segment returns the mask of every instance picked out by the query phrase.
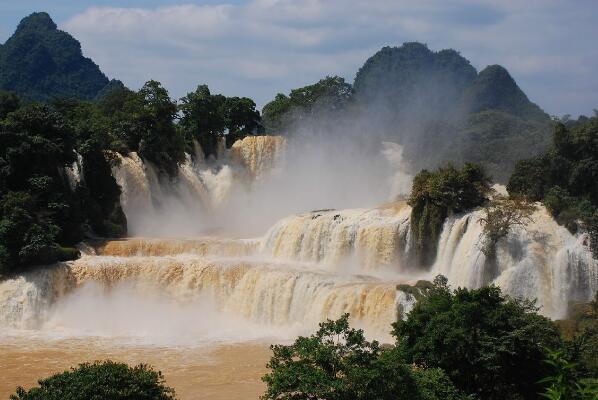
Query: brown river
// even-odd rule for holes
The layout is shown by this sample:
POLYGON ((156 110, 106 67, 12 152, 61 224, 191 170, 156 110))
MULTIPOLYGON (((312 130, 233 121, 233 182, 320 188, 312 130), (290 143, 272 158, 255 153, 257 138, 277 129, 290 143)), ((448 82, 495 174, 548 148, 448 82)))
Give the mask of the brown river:
POLYGON ((141 363, 151 364, 165 376, 167 384, 175 389, 178 398, 182 400, 218 399, 243 400, 258 399, 265 389, 260 377, 266 372, 265 365, 270 356, 269 346, 265 343, 224 344, 201 347, 152 347, 115 345, 103 340, 77 339, 59 339, 53 340, 29 338, 5 338, 0 341, 0 399, 6 399, 13 393, 18 385, 28 388, 34 386, 40 377, 45 377, 68 369, 78 363, 109 359, 135 365, 141 363))

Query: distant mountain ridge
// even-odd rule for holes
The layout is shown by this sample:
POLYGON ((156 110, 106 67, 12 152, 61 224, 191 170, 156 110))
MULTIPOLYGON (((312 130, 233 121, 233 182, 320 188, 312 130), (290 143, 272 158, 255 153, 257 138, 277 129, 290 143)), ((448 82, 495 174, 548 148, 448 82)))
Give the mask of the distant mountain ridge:
POLYGON ((73 97, 84 100, 92 100, 108 85, 123 85, 118 81, 110 81, 95 63, 90 59, 83 56, 80 43, 68 33, 60 30, 48 14, 44 12, 39 12, 30 15, 22 19, 13 35, 0 47, 0 89, 13 92, 27 99, 45 101, 55 97, 73 97))
POLYGON ((357 73, 354 84, 355 93, 358 100, 378 106, 379 100, 393 103, 393 110, 400 112, 402 107, 406 107, 409 112, 417 111, 417 108, 424 108, 426 113, 437 107, 442 107, 446 110, 467 114, 490 110, 506 112, 522 118, 545 119, 549 117, 538 106, 530 101, 505 68, 499 65, 490 65, 478 73, 468 60, 453 49, 447 49, 436 52, 432 51, 424 44, 416 42, 408 42, 399 47, 384 47, 366 61, 357 73))
POLYGON ((497 181, 505 182, 517 161, 544 151, 550 142, 551 132, 551 119, 540 107, 530 101, 506 69, 498 65, 491 65, 479 72, 458 52, 452 49, 432 51, 423 43, 409 42, 397 47, 384 47, 368 59, 359 70, 352 85, 337 77, 328 77, 315 84, 292 90, 288 96, 280 94, 263 108, 264 125, 272 133, 303 131, 319 131, 333 136, 335 131, 344 136, 350 133, 368 137, 373 135, 401 144, 414 172, 422 168, 429 168, 448 163, 476 162, 483 164, 497 181))

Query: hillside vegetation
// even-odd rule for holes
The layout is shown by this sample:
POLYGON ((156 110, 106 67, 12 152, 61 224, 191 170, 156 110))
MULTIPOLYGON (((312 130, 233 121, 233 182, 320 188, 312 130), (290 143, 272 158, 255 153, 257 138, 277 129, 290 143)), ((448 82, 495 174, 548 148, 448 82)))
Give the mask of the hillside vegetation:
POLYGON ((94 99, 101 90, 111 83, 92 60, 83 56, 80 43, 66 32, 59 30, 47 13, 41 12, 32 14, 21 21, 13 35, 0 48, 0 89, 13 92, 27 99, 44 101, 57 97, 65 96, 88 100, 94 99))
POLYGON ((312 85, 292 90, 289 96, 280 94, 263 108, 264 124, 268 133, 292 134, 298 132, 320 132, 331 137, 344 136, 356 130, 357 135, 398 142, 402 145, 414 171, 438 166, 450 161, 457 163, 475 162, 483 165, 495 181, 506 182, 516 162, 546 149, 549 143, 552 120, 538 106, 531 102, 504 68, 497 65, 489 66, 478 73, 468 60, 454 50, 432 51, 421 43, 406 43, 399 47, 385 47, 369 58, 359 70, 352 85, 337 77, 328 77, 312 85))

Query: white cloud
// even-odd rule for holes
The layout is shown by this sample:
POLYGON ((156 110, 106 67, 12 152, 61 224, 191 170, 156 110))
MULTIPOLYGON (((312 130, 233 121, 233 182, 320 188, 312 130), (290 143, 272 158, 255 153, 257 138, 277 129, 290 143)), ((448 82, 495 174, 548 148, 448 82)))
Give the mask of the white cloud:
POLYGON ((460 0, 449 2, 442 0, 414 1, 352 0, 254 0, 242 5, 181 5, 149 9, 135 8, 94 7, 72 17, 61 26, 81 41, 86 55, 92 57, 110 77, 119 78, 132 87, 138 87, 147 79, 161 80, 179 98, 200 83, 208 83, 214 92, 253 97, 261 106, 279 92, 314 82, 326 75, 339 74, 351 81, 362 63, 379 48, 386 45, 399 45, 405 41, 422 41, 435 50, 452 47, 458 50, 478 68, 491 64, 501 64, 508 68, 528 95, 548 111, 555 114, 587 112, 598 105, 598 78, 592 72, 598 64, 598 51, 594 42, 598 32, 595 23, 598 7, 591 2, 581 1, 574 4, 564 0, 532 1, 460 0), (553 95, 547 96, 547 87, 553 95), (596 94, 589 94, 591 88, 596 94))

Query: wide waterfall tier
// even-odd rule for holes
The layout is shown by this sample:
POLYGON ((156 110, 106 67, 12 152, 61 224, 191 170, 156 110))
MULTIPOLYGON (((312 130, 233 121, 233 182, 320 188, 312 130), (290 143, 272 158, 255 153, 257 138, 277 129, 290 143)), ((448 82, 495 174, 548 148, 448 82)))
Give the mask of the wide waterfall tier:
POLYGON ((154 309, 161 310, 160 319, 169 324, 170 315, 179 315, 179 326, 188 320, 210 325, 210 319, 224 316, 268 327, 293 328, 291 336, 312 331, 320 321, 350 312, 353 325, 365 328, 368 335, 388 341, 390 324, 412 307, 414 299, 404 285, 443 274, 452 286, 478 287, 491 282, 499 286, 508 294, 520 298, 537 299, 542 314, 555 318, 565 317, 569 303, 590 300, 598 289, 598 264, 588 249, 585 235, 574 236, 557 224, 541 206, 533 216, 533 222, 525 227, 515 229, 497 245, 496 263, 488 263, 482 250, 483 234, 480 210, 448 218, 441 234, 436 262, 429 270, 416 270, 410 262, 410 207, 397 203, 373 209, 326 210, 300 214, 283 219, 273 226, 264 237, 252 239, 205 238, 193 239, 147 239, 141 238, 94 243, 95 252, 87 250, 81 259, 32 272, 0 282, 0 326, 22 329, 58 330, 91 325, 103 320, 102 332, 121 332, 118 324, 129 324, 129 314, 116 318, 114 313, 133 304, 135 309, 145 309, 149 319, 154 318, 154 309), (160 301, 150 300, 159 295, 160 301))
POLYGON ((269 230, 263 240, 263 252, 276 258, 301 261, 321 263, 330 268, 343 268, 348 272, 352 270, 362 273, 382 269, 388 269, 404 273, 401 263, 402 255, 406 254, 409 246, 409 227, 410 209, 405 203, 398 203, 376 209, 334 210, 324 210, 288 217, 280 221, 269 230))
POLYGON ((5 327, 46 330, 73 326, 81 323, 72 319, 82 318, 80 313, 68 312, 80 304, 101 308, 99 302, 110 302, 111 293, 121 293, 126 288, 126 302, 134 302, 136 298, 158 294, 168 299, 163 302, 175 302, 180 308, 189 310, 189 318, 202 318, 206 305, 212 305, 217 312, 266 326, 296 328, 296 332, 306 333, 315 328, 320 321, 350 312, 353 324, 365 328, 368 334, 380 339, 389 340, 390 325, 401 311, 409 310, 414 299, 405 294, 397 295, 396 283, 363 276, 342 276, 286 263, 233 258, 219 258, 201 257, 187 254, 169 257, 161 256, 85 256, 78 260, 27 274, 19 278, 6 280, 0 284, 3 308, 0 324, 5 327), (85 294, 90 285, 98 286, 102 289, 85 294), (197 310, 189 309, 189 305, 197 305, 197 310))
POLYGON ((573 236, 563 227, 559 226, 541 205, 532 217, 533 222, 524 227, 515 227, 509 235, 497 243, 497 262, 487 262, 483 249, 482 211, 477 211, 448 218, 443 227, 435 263, 430 269, 414 268, 412 249, 410 245, 410 208, 403 203, 376 209, 328 210, 292 216, 279 221, 264 237, 261 252, 276 258, 316 263, 329 270, 378 275, 385 272, 389 275, 431 280, 438 274, 445 275, 452 286, 475 288, 487 284, 496 284, 513 297, 536 300, 542 314, 554 318, 564 318, 571 303, 590 301, 598 289, 598 261, 592 257, 585 235, 573 236))

